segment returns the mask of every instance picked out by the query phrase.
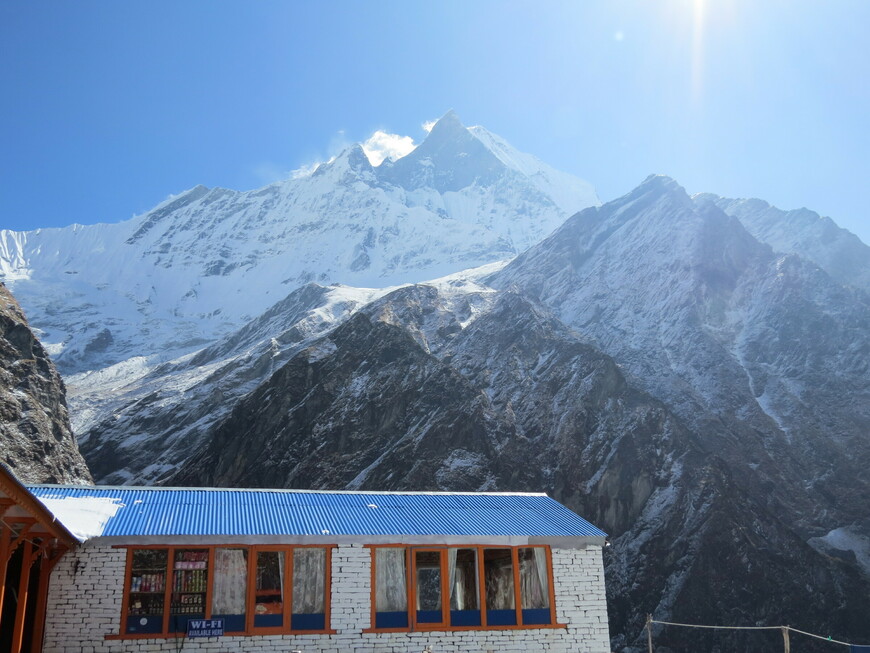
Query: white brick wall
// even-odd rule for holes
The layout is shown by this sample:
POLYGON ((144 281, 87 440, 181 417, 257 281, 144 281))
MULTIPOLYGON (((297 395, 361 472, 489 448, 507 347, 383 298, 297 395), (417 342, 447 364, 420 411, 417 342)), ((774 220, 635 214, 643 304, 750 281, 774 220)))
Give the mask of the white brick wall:
POLYGON ((394 653, 423 652, 428 645, 433 653, 522 653, 538 651, 557 653, 606 653, 610 650, 601 549, 593 546, 582 550, 553 549, 553 558, 557 621, 568 628, 556 628, 446 632, 362 633, 370 624, 371 594, 371 551, 361 545, 341 546, 333 550, 332 564, 331 619, 332 635, 298 635, 231 637, 186 640, 160 639, 105 640, 105 635, 118 634, 120 629, 126 550, 86 543, 76 551, 65 555, 53 571, 49 592, 44 653, 176 653, 183 644, 183 652, 245 653, 301 651, 305 653, 394 653))

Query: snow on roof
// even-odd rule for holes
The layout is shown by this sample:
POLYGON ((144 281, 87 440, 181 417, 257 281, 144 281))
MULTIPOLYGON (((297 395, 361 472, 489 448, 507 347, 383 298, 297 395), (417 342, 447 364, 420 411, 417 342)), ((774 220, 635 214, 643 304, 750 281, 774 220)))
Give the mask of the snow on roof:
POLYGON ((116 515, 118 511, 123 505, 120 499, 105 497, 49 495, 37 495, 37 497, 62 525, 81 542, 91 538, 101 536, 109 520, 116 515))

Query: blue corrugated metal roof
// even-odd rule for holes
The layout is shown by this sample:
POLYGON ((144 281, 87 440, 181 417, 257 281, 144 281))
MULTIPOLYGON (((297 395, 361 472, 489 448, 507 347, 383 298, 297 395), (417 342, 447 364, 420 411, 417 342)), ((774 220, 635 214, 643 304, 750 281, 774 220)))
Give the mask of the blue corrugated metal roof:
POLYGON ((211 535, 244 536, 272 535, 361 536, 451 536, 606 537, 605 533, 545 494, 509 493, 395 493, 175 488, 52 486, 40 485, 27 487, 39 500, 43 500, 63 524, 65 515, 82 515, 90 503, 101 506, 104 526, 88 536, 150 536, 211 535), (105 505, 113 507, 107 514, 105 505))

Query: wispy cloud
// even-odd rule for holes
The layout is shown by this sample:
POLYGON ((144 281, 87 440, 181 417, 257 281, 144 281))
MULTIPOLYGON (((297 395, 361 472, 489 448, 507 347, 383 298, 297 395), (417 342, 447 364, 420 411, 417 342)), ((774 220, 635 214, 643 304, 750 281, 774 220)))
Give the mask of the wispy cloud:
MULTIPOLYGON (((291 170, 271 162, 263 162, 254 167, 253 174, 262 184, 268 184, 288 179, 297 179, 310 176, 321 164, 331 162, 344 150, 351 145, 344 130, 338 130, 331 139, 328 149, 330 154, 323 160, 319 159, 291 170)), ((361 146, 373 166, 379 165, 386 159, 397 159, 405 156, 415 149, 417 145, 412 137, 389 133, 379 129, 373 133, 361 146)))
POLYGON ((438 120, 430 120, 422 122, 422 127, 427 133, 431 132, 432 128, 433 128, 437 121, 438 120))
POLYGON ((322 162, 316 162, 309 164, 300 166, 289 173, 290 178, 297 179, 309 176, 320 166, 322 162))
POLYGON ((416 145, 411 137, 392 134, 378 130, 368 139, 362 143, 362 147, 369 160, 373 166, 378 166, 386 159, 397 159, 405 156, 415 149, 416 145))

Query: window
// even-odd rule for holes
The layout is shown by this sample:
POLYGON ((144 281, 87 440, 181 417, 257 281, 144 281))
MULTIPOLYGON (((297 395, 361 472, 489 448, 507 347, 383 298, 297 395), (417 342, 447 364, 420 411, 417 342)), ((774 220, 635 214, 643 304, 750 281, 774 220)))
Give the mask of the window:
POLYGON ((193 548, 172 547, 132 548, 128 550, 128 563, 121 637, 169 636, 187 631, 187 622, 192 619, 223 619, 226 634, 263 634, 297 632, 323 632, 327 630, 329 605, 328 596, 331 548, 327 547, 270 547, 214 546, 193 548))
POLYGON ((477 560, 477 550, 470 548, 448 548, 447 552, 448 560, 448 572, 450 592, 450 622, 452 626, 481 626, 481 619, 478 584, 479 574, 477 560))
POLYGON ((550 615, 549 577, 547 569, 546 551, 540 547, 518 548, 521 605, 522 609, 522 619, 524 624, 550 624, 550 615))
POLYGON ((215 549, 211 611, 211 618, 223 619, 225 632, 230 633, 240 633, 246 631, 247 597, 248 550, 244 548, 228 548, 220 547, 215 549))
POLYGON ((263 632, 267 629, 271 631, 280 631, 285 623, 285 567, 286 555, 284 551, 257 551, 255 555, 256 562, 255 569, 255 581, 253 589, 253 602, 254 606, 253 625, 255 630, 263 632))
POLYGON ((126 625, 124 631, 128 633, 160 633, 164 631, 163 617, 165 606, 165 599, 168 553, 167 549, 149 549, 147 550, 134 550, 127 556, 132 559, 131 571, 127 582, 128 593, 126 625))
POLYGON ((484 552, 484 579, 486 603, 487 625, 517 625, 517 620, 515 582, 515 573, 513 561, 513 551, 509 549, 494 549, 486 548, 484 552))
POLYGON ((375 627, 379 629, 407 628, 409 626, 408 609, 407 557, 405 548, 377 548, 375 554, 375 627))
POLYGON ((170 632, 186 632, 188 619, 203 619, 206 611, 205 601, 207 589, 209 549, 175 549, 173 553, 172 580, 172 585, 170 597, 169 626, 170 632))
POLYGON ((418 547, 374 546, 373 550, 373 630, 429 630, 556 626, 550 576, 550 555, 548 547, 418 547))
POLYGON ((321 548, 298 548, 293 551, 293 579, 291 623, 292 630, 326 630, 326 595, 327 561, 326 550, 321 548))
POLYGON ((442 558, 445 551, 441 550, 422 550, 418 549, 413 551, 414 569, 414 581, 413 585, 415 601, 414 623, 422 627, 427 627, 444 625, 446 620, 445 604, 443 600, 446 578, 443 572, 444 565, 442 558))

